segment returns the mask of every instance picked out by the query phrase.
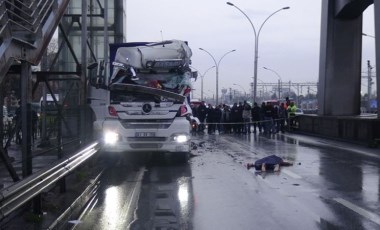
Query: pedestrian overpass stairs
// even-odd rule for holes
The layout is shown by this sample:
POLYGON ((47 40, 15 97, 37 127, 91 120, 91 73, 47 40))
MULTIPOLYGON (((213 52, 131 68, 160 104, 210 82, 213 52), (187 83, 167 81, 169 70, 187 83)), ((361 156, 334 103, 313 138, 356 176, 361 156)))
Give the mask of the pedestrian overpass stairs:
POLYGON ((26 61, 37 66, 52 37, 59 23, 65 12, 70 0, 0 0, 0 85, 12 64, 16 61, 26 61))

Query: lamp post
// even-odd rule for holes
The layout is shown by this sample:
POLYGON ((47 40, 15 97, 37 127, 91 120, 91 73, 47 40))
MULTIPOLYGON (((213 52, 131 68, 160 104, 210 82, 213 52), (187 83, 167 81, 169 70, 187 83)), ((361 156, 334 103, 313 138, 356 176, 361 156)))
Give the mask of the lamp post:
POLYGON ((263 95, 262 99, 264 99, 265 93, 269 91, 268 90, 267 86, 265 82, 258 78, 259 79, 256 79, 262 83, 262 87, 263 95), (264 89, 265 86, 265 91, 264 89))
POLYGON ((203 101, 203 95, 204 91, 203 90, 203 79, 207 72, 211 69, 215 67, 216 66, 213 66, 207 69, 203 74, 203 75, 201 74, 199 70, 191 66, 190 68, 194 69, 200 74, 201 80, 201 101, 203 101))
POLYGON ((290 9, 290 7, 284 7, 274 12, 267 17, 264 21, 259 28, 258 32, 256 34, 256 30, 251 20, 245 12, 243 11, 238 7, 232 3, 231 2, 227 2, 227 4, 234 7, 238 10, 247 18, 251 25, 254 32, 255 38, 254 66, 254 70, 253 95, 253 102, 257 101, 256 100, 257 90, 257 74, 258 56, 258 52, 259 36, 262 28, 268 19, 278 12, 282 10, 290 9))
POLYGON ((281 92, 281 88, 282 80, 280 75, 275 71, 269 68, 265 67, 263 67, 264 69, 272 72, 276 74, 278 78, 278 99, 282 98, 281 97, 280 92, 281 92))
POLYGON ((212 99, 213 103, 215 99, 214 95, 215 96, 214 92, 213 92, 210 90, 208 90, 209 94, 210 92, 212 96, 212 99))
POLYGON ((201 101, 203 101, 203 79, 207 72, 211 69, 215 67, 216 66, 213 66, 209 68, 202 74, 204 75, 201 75, 201 101))
POLYGON ((214 57, 211 53, 206 50, 202 48, 198 48, 201 50, 205 52, 210 55, 213 60, 215 64, 216 70, 216 105, 218 105, 218 81, 219 75, 218 77, 219 71, 219 65, 222 59, 228 54, 237 50, 234 50, 236 49, 229 51, 222 56, 217 63, 214 57))
POLYGON ((233 85, 238 86, 244 91, 245 95, 245 98, 244 96, 245 100, 247 96, 246 89, 245 91, 244 87, 239 84, 233 83, 233 85))

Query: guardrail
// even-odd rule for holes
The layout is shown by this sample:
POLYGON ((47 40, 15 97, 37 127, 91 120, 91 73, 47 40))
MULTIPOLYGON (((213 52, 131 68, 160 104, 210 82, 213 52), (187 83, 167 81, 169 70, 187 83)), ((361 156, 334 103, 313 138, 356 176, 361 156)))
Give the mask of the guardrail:
POLYGON ((1 191, 0 192, 0 219, 4 218, 40 193, 45 189, 52 185, 71 172, 80 165, 95 154, 100 148, 99 142, 93 142, 78 152, 63 160, 58 161, 56 165, 53 166, 34 174, 19 182, 1 191))

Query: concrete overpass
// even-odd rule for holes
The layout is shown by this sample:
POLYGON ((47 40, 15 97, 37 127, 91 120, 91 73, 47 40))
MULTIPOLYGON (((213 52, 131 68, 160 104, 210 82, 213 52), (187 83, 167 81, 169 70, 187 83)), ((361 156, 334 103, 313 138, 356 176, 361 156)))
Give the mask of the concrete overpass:
MULTIPOLYGON (((300 130, 309 133, 336 138, 340 138, 352 141, 374 145, 380 140, 380 117, 379 113, 375 116, 360 116, 361 89, 362 29, 363 12, 369 5, 374 4, 375 14, 376 54, 376 65, 380 67, 380 2, 371 0, 322 0, 322 6, 320 52, 319 80, 318 91, 318 101, 319 105, 318 116, 304 116, 300 118, 300 130)), ((376 79, 377 83, 377 93, 380 93, 380 71, 377 71, 376 79)), ((378 94, 377 99, 377 104, 380 105, 380 98, 378 94)))
MULTIPOLYGON (((360 114, 360 101, 361 97, 360 93, 361 81, 362 41, 362 26, 363 12, 370 4, 375 4, 375 29, 377 36, 380 32, 380 2, 371 0, 322 0, 321 42, 320 51, 319 86, 318 92, 319 98, 319 115, 324 116, 351 116, 360 114)), ((380 39, 376 37, 376 56, 380 57, 380 39)), ((380 83, 380 71, 377 71, 377 83, 380 83)), ((376 65, 380 66, 380 59, 377 57, 376 65)), ((377 93, 380 89, 379 84, 377 84, 377 93)), ((379 106, 380 97, 377 97, 379 106)))

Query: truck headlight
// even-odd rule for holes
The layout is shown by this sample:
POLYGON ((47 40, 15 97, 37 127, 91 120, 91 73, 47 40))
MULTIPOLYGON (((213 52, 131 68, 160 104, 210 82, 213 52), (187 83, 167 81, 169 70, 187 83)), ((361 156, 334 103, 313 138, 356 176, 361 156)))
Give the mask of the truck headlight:
POLYGON ((174 138, 174 142, 175 141, 178 143, 184 143, 188 141, 189 140, 189 136, 184 134, 180 134, 176 135, 172 138, 174 138))
POLYGON ((119 137, 119 134, 115 132, 111 131, 108 131, 104 133, 104 140, 105 144, 114 144, 118 141, 119 137))

